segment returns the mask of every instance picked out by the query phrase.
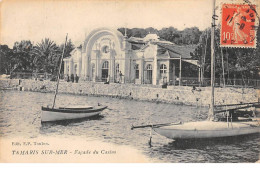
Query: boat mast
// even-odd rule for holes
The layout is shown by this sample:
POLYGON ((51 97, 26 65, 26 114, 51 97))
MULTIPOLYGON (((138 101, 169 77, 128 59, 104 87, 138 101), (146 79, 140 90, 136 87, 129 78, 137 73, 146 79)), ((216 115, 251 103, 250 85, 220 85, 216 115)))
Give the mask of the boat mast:
POLYGON ((211 100, 210 107, 208 115, 208 119, 211 120, 215 119, 214 118, 214 91, 215 75, 215 50, 214 45, 215 25, 216 27, 215 22, 216 17, 215 12, 215 0, 213 0, 212 18, 211 33, 211 100))
POLYGON ((55 93, 54 99, 53 103, 52 108, 53 109, 55 105, 56 96, 58 92, 58 89, 60 77, 60 73, 63 60, 65 49, 67 42, 67 38, 68 34, 67 33, 65 43, 63 49, 61 58, 58 72, 57 83, 55 93))

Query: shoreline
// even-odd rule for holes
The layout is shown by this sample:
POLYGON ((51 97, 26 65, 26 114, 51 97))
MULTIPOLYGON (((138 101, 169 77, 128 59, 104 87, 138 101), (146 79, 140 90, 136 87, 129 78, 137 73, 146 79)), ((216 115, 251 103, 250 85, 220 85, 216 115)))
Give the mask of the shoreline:
MULTIPOLYGON (((140 101, 144 101, 160 103, 164 103, 180 105, 195 106, 199 106, 208 107, 210 103, 210 87, 197 87, 196 90, 192 90, 193 88, 189 86, 169 86, 165 89, 160 86, 149 86, 145 85, 125 84, 106 84, 99 82, 88 82, 90 81, 76 83, 61 81, 59 87, 59 93, 68 94, 88 96, 101 97, 107 97, 140 101)), ((236 104, 242 102, 257 102, 260 96, 259 93, 259 89, 247 88, 238 88, 229 87, 225 88, 216 88, 215 93, 215 105, 230 104, 236 104)), ((11 90, 26 91, 50 93, 54 93, 56 86, 56 82, 47 80, 41 81, 32 80, 24 79, 0 79, 0 90, 11 90)))

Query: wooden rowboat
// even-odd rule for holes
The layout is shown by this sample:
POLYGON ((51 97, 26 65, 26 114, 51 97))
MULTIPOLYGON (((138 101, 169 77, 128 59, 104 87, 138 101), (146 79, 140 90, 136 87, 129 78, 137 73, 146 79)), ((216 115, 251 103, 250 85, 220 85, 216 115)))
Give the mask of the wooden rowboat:
POLYGON ((173 140, 182 139, 196 139, 213 138, 224 137, 237 136, 249 134, 260 133, 260 125, 259 120, 255 119, 251 121, 235 122, 230 123, 232 122, 226 123, 228 122, 212 121, 188 122, 187 123, 170 125, 166 126, 162 126, 153 128, 155 132, 170 139, 175 139, 173 140))
POLYGON ((103 110, 107 108, 107 106, 103 106, 99 105, 97 106, 91 107, 93 106, 83 107, 63 107, 55 108, 43 107, 42 105, 42 114, 41 121, 44 122, 58 121, 67 120, 73 120, 78 119, 87 118, 99 115, 103 110))

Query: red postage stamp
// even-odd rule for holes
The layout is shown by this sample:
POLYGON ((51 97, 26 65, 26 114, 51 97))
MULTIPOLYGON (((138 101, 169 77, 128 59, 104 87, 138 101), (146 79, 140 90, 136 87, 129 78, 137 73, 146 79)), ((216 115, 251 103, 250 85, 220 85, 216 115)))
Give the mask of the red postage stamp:
POLYGON ((256 10, 255 5, 243 4, 223 4, 222 7, 222 14, 221 31, 220 46, 223 47, 242 47, 255 48, 256 46, 256 10))

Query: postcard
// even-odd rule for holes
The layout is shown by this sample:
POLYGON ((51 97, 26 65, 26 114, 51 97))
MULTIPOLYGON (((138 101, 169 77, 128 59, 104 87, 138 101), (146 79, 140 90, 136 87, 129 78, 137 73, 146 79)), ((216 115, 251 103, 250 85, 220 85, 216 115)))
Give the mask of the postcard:
POLYGON ((260 18, 259 1, 252 0, 115 0, 1 0, 0 5, 0 158, 0 163, 207 163, 259 163, 260 123, 260 35, 259 24, 260 18))

